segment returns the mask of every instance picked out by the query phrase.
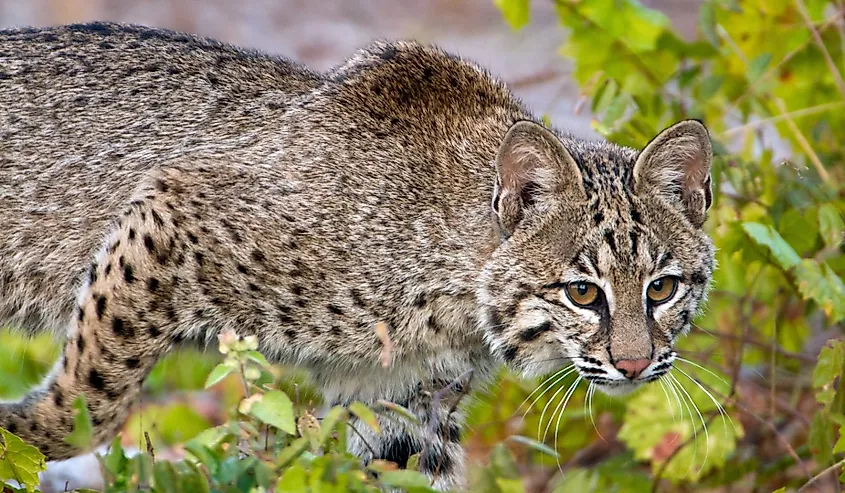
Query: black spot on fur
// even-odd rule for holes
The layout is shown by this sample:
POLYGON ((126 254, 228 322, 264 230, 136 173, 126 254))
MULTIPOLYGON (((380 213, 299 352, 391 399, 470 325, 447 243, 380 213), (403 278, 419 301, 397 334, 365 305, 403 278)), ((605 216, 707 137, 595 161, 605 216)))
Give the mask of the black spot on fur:
POLYGON ((593 218, 596 225, 597 227, 603 221, 604 217, 603 213, 599 212, 598 212, 594 214, 593 218))
POLYGON ((248 282, 248 289, 253 292, 260 292, 260 288, 255 284, 250 282, 249 284, 248 282))
POLYGON ((330 303, 327 307, 327 308, 330 312, 336 315, 342 316, 344 314, 343 310, 339 307, 335 305, 331 304, 330 303))
POLYGON ((97 317, 101 320, 106 310, 107 304, 107 300, 105 296, 99 295, 95 295, 96 303, 96 311, 97 317))
POLYGON ((77 337, 76 343, 78 354, 81 355, 83 354, 86 344, 85 340, 81 334, 80 333, 77 337))
POLYGON ((496 308, 491 307, 488 311, 488 315, 491 325, 490 329, 496 333, 500 333, 504 330, 505 326, 500 313, 496 308))
POLYGON ((387 46, 380 54, 380 58, 384 60, 390 60, 396 57, 396 49, 391 46, 387 46))
POLYGON ((124 280, 128 283, 133 283, 135 280, 134 273, 133 269, 131 265, 128 264, 124 266, 124 280))
POLYGON ((151 325, 146 329, 148 333, 151 337, 155 338, 159 337, 161 334, 161 332, 159 328, 155 326, 151 325))
POLYGON ((357 289, 353 288, 350 291, 350 296, 352 299, 354 305, 359 308, 364 308, 366 305, 364 301, 360 292, 357 289))
POLYGON ((410 457, 415 454, 419 453, 423 448, 408 435, 403 435, 399 437, 392 437, 387 439, 382 442, 380 453, 380 458, 384 460, 396 463, 401 468, 405 468, 410 457))
POLYGON ((152 218, 156 226, 161 227, 165 224, 162 218, 157 212, 157 211, 153 209, 154 210, 150 210, 152 218))
POLYGON ((303 294, 304 290, 303 286, 297 285, 293 285, 291 289, 292 293, 296 295, 296 296, 300 296, 303 294))
POLYGON ((509 345, 508 346, 504 346, 501 350, 503 358, 507 361, 513 361, 515 358, 518 351, 518 346, 509 345))
POLYGON ((134 228, 130 228, 128 232, 128 238, 130 241, 134 241, 136 236, 136 232, 134 228))
POLYGON ((539 325, 532 327, 526 329, 520 333, 520 339, 525 342, 533 341, 539 337, 542 333, 551 330, 551 322, 547 321, 539 325))
POLYGON ((261 250, 255 249, 251 252, 251 255, 252 259, 256 262, 264 262, 266 259, 265 255, 261 250))
POLYGON ((112 329, 115 334, 121 337, 134 337, 134 331, 131 324, 125 322, 123 319, 115 317, 112 322, 112 329))
POLYGON ((427 303, 426 293, 419 293, 415 298, 413 302, 413 305, 417 308, 424 308, 427 303))
POLYGON ((238 264, 237 267, 238 272, 239 272, 246 275, 249 273, 247 268, 244 266, 240 264, 238 264))
POLYGON ((151 235, 147 234, 145 234, 143 238, 143 242, 145 247, 149 253, 154 253, 155 249, 155 245, 151 235))
POLYGON ((191 232, 188 232, 187 236, 188 236, 189 241, 194 244, 196 244, 198 243, 198 239, 196 235, 191 232))
POLYGON ((125 360, 125 365, 126 367, 131 369, 135 369, 139 367, 141 363, 140 359, 136 358, 129 358, 125 360))
POLYGON ((105 276, 109 276, 112 269, 112 264, 109 262, 106 266, 104 270, 104 272, 105 276))
POLYGON ((697 271, 693 272, 691 276, 691 280, 693 284, 706 284, 707 280, 706 276, 703 272, 697 271))
POLYGON ((434 314, 430 315, 427 321, 427 325, 436 333, 438 333, 441 331, 442 327, 438 322, 434 314))
POLYGON ((80 323, 83 322, 84 318, 84 310, 81 306, 77 308, 78 316, 78 320, 80 323))
POLYGON ((93 368, 89 371, 88 380, 89 384, 95 389, 99 391, 105 390, 105 381, 102 375, 97 369, 93 368))
POLYGON ((634 222, 642 224, 641 216, 639 212, 636 208, 632 206, 630 209, 630 213, 631 217, 634 222))
POLYGON ((159 191, 164 193, 168 192, 169 188, 163 181, 159 180, 155 180, 154 185, 155 189, 159 191))
POLYGON ((148 279, 147 284, 148 291, 152 292, 156 292, 159 288, 160 283, 158 279, 152 277, 148 279))
POLYGON ((604 234, 604 238, 607 243, 610 247, 611 251, 616 251, 616 244, 612 233, 610 230, 606 230, 604 234))
POLYGON ((55 388, 53 391, 53 397, 54 403, 57 407, 61 408, 63 406, 64 400, 64 396, 60 388, 55 388))

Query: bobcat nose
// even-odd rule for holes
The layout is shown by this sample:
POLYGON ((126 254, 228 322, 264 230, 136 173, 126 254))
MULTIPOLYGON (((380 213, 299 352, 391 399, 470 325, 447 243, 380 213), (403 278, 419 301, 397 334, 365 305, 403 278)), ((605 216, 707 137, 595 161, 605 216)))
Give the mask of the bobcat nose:
POLYGON ((629 359, 616 361, 614 365, 616 369, 629 379, 633 379, 637 377, 651 364, 651 360, 643 358, 644 359, 629 359))

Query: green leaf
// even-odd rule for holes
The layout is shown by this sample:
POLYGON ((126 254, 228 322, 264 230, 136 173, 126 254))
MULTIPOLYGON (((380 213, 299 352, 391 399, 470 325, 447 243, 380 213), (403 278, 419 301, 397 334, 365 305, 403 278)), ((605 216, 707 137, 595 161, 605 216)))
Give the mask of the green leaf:
POLYGON ((494 0, 494 4, 500 9, 504 18, 514 30, 519 30, 528 23, 530 15, 530 0, 494 0))
POLYGON ((346 419, 347 415, 347 410, 341 406, 334 406, 325 415, 321 423, 320 445, 325 444, 333 432, 342 421, 346 419))
POLYGON ((699 27, 704 38, 714 46, 719 46, 719 38, 716 32, 716 14, 714 4, 712 0, 705 0, 701 5, 699 15, 699 27))
POLYGON ((388 471, 381 473, 380 480, 385 486, 404 488, 421 488, 430 490, 429 484, 430 480, 423 474, 417 471, 405 470, 396 470, 394 471, 388 471))
POLYGON ((762 53, 754 58, 749 64, 747 78, 752 82, 756 81, 761 75, 763 75, 773 56, 769 53, 762 53))
POLYGON ((276 486, 276 491, 288 493, 308 493, 310 490, 308 484, 308 476, 306 471, 299 463, 286 469, 279 480, 276 486))
POLYGON ((220 363, 214 368, 208 376, 203 387, 207 389, 223 380, 236 369, 230 365, 226 363, 220 363))
POLYGON ((93 440, 93 427, 88 408, 86 399, 84 394, 80 394, 74 401, 72 405, 74 420, 73 428, 72 432, 65 437, 64 441, 80 449, 85 450, 89 449, 93 440))
POLYGON ((524 493, 525 491, 523 480, 520 478, 516 479, 500 478, 496 478, 496 483, 502 493, 524 493))
POLYGON ((375 414, 364 404, 356 401, 348 406, 349 411, 355 415, 377 433, 380 433, 380 429, 379 422, 375 414))
POLYGON ((257 351, 251 350, 245 352, 242 354, 250 360, 258 364, 263 367, 269 367, 271 366, 264 356, 264 355, 257 351))
POLYGON ((812 420, 808 439, 808 443, 810 447, 810 451, 816 461, 820 464, 829 464, 833 457, 833 436, 832 438, 833 431, 830 423, 822 413, 815 413, 812 420))
POLYGON ((754 222, 744 222, 742 226, 747 235, 759 245, 767 247, 771 252, 773 257, 782 268, 789 269, 799 264, 801 259, 788 243, 782 238, 778 232, 769 226, 754 222))
POLYGON ((272 391, 265 394, 258 402, 253 403, 250 409, 250 414, 264 423, 279 429, 291 435, 296 435, 296 427, 293 404, 289 397, 284 392, 278 391, 272 391))
POLYGON ((514 442, 527 446, 533 450, 554 457, 558 457, 559 454, 553 449, 545 444, 535 440, 528 437, 517 435, 508 437, 508 440, 514 442))
POLYGON ((276 459, 276 465, 279 467, 285 467, 302 454, 308 447, 309 443, 309 439, 305 437, 300 437, 292 442, 279 453, 276 459))
POLYGON ((39 479, 38 474, 46 469, 46 463, 45 456, 36 448, 25 443, 18 437, 0 427, 0 480, 14 480, 26 487, 27 491, 34 491, 35 486, 39 485, 39 479))
POLYGON ((845 285, 842 280, 829 266, 820 264, 813 259, 804 259, 794 270, 798 289, 804 299, 815 301, 830 319, 835 323, 845 319, 845 285))
POLYGON ((391 402, 383 400, 377 400, 376 405, 383 407, 396 413, 403 417, 405 419, 412 423, 419 423, 419 419, 413 412, 406 408, 398 404, 391 402))
POLYGON ((836 246, 842 243, 845 232, 845 225, 841 214, 833 204, 828 203, 821 206, 818 211, 819 231, 826 245, 831 246, 836 246))

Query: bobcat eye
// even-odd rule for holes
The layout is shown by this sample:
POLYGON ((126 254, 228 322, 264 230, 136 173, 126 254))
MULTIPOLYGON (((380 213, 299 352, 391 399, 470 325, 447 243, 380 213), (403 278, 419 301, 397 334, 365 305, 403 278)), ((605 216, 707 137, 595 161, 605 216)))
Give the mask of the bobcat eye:
POLYGON ((667 276, 651 282, 647 290, 647 296, 650 301, 656 304, 659 304, 667 301, 673 297, 676 291, 677 285, 677 278, 673 276, 667 276))
POLYGON ((594 303, 598 299, 599 289, 595 284, 587 282, 580 281, 567 284, 566 289, 567 296, 576 306, 585 307, 594 303))

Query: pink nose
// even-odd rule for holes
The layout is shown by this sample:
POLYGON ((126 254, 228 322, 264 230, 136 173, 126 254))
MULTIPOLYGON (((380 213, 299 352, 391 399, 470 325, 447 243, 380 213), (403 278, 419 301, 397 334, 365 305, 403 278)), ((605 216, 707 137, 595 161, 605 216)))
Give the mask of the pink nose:
POLYGON ((625 376, 630 379, 633 379, 639 376, 651 363, 651 359, 628 359, 616 361, 614 366, 625 376))

